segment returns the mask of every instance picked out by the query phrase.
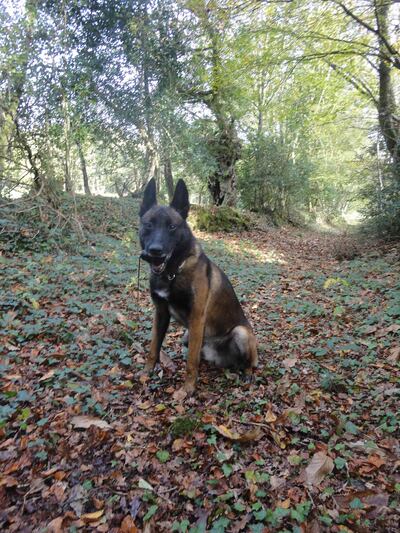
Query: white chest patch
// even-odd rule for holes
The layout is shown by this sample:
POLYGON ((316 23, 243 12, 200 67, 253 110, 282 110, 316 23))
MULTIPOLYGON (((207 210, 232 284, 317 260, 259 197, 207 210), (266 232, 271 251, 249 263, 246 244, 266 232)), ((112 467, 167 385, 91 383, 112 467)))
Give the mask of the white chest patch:
POLYGON ((155 292, 159 297, 164 299, 168 299, 169 295, 170 294, 168 289, 162 289, 155 291, 155 292))

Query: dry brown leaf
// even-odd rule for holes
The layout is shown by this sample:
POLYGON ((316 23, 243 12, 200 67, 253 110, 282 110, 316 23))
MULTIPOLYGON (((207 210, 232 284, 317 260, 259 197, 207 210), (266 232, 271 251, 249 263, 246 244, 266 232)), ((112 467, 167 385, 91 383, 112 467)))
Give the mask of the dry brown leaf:
POLYGON ((248 431, 240 434, 229 429, 225 425, 212 426, 223 436, 228 439, 233 441, 240 442, 248 442, 252 441, 257 440, 261 437, 262 432, 258 429, 248 431))
POLYGON ((310 464, 306 468, 304 472, 305 474, 305 483, 316 486, 320 484, 325 477, 333 471, 334 465, 333 460, 323 452, 316 452, 312 458, 310 464))
POLYGON ((380 492, 380 493, 369 490, 361 491, 349 493, 351 494, 334 496, 335 503, 341 508, 348 508, 350 504, 353 500, 357 498, 361 500, 364 505, 377 507, 379 508, 388 506, 389 496, 387 493, 380 492))
POLYGON ((180 451, 185 445, 185 440, 181 438, 178 438, 173 441, 172 448, 173 451, 180 451))
POLYGON ((278 476, 273 475, 270 477, 270 481, 271 487, 273 490, 278 488, 282 486, 286 483, 286 480, 283 478, 278 477, 278 476))
POLYGON ((265 415, 265 421, 269 423, 272 423, 276 421, 277 420, 277 416, 273 413, 271 409, 268 409, 265 415))
POLYGON ((287 369, 289 369, 295 366, 298 360, 298 358, 297 357, 293 357, 291 358, 287 358, 282 361, 283 366, 287 369))
POLYGON ((139 531, 135 525, 133 518, 129 515, 127 515, 122 521, 121 525, 120 526, 121 533, 138 533, 138 531, 139 531))
POLYGON ((397 363, 397 362, 400 358, 400 346, 396 346, 389 351, 390 354, 387 359, 392 363, 397 363))
POLYGON ((101 509, 101 510, 90 513, 86 513, 81 515, 80 519, 85 521, 86 522, 97 521, 104 513, 104 509, 101 509))
POLYGON ((176 366, 176 365, 170 358, 162 349, 160 352, 160 362, 162 365, 164 367, 168 369, 172 372, 175 372, 177 367, 176 366))
POLYGON ((290 507, 291 503, 291 502, 290 498, 285 499, 287 500, 282 501, 278 501, 277 506, 277 507, 285 509, 288 509, 290 507))
POLYGON ((183 387, 174 392, 173 395, 173 399, 176 401, 182 401, 187 397, 187 393, 184 389, 183 387))
POLYGON ((47 525, 46 530, 47 533, 63 533, 64 530, 63 525, 64 517, 58 517, 54 519, 47 525))
POLYGON ((102 429, 109 429, 112 427, 106 421, 96 417, 83 415, 74 416, 71 421, 74 427, 81 429, 86 429, 91 426, 95 426, 102 429))
POLYGON ((52 369, 50 370, 42 376, 40 377, 38 381, 41 382, 51 378, 55 373, 55 369, 52 369))
POLYGON ((377 468, 379 468, 386 463, 385 459, 384 459, 378 455, 374 454, 372 455, 370 455, 367 460, 368 462, 369 463, 373 465, 377 468))
POLYGON ((150 408, 152 405, 152 404, 148 399, 147 401, 137 404, 137 407, 142 410, 146 410, 150 408))
POLYGON ((10 487, 17 486, 18 484, 18 480, 12 476, 6 475, 0 479, 0 487, 3 486, 10 487))
POLYGON ((286 447, 286 441, 285 443, 286 436, 285 432, 283 430, 277 431, 275 431, 271 429, 270 434, 274 441, 281 449, 285 449, 286 447))

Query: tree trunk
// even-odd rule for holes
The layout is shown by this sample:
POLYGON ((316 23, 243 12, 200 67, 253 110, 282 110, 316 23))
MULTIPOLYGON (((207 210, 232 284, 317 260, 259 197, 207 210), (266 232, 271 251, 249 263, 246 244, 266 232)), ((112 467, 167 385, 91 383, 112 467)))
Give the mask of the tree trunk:
POLYGON ((396 178, 400 181, 400 124, 399 120, 396 116, 396 101, 391 76, 391 72, 393 68, 386 58, 390 52, 386 44, 389 38, 388 22, 389 10, 389 3, 385 0, 378 0, 376 10, 376 16, 379 33, 378 37, 380 53, 379 70, 379 97, 378 104, 379 122, 382 134, 384 138, 386 146, 393 159, 396 178))
POLYGON ((79 141, 76 141, 76 145, 77 147, 80 160, 82 174, 84 187, 85 194, 91 196, 91 193, 89 185, 89 180, 88 176, 86 163, 83 152, 82 147, 79 141))
POLYGON ((168 197, 170 202, 172 201, 174 192, 174 187, 172 171, 171 159, 170 158, 169 153, 164 155, 164 161, 163 165, 164 169, 164 178, 167 189, 168 197))
POLYGON ((38 196, 41 195, 53 208, 58 209, 60 203, 58 195, 53 183, 46 177, 37 163, 38 159, 40 160, 37 154, 33 154, 31 147, 24 134, 20 130, 17 118, 14 122, 15 126, 17 140, 26 154, 27 159, 30 165, 30 170, 33 175, 33 190, 38 196))
POLYGON ((220 116, 218 122, 220 128, 216 136, 210 143, 210 148, 216 161, 217 167, 213 174, 208 179, 208 187, 212 197, 214 205, 219 206, 223 204, 233 207, 236 203, 236 178, 235 165, 240 156, 241 148, 241 144, 237 136, 233 120, 227 121, 220 116))

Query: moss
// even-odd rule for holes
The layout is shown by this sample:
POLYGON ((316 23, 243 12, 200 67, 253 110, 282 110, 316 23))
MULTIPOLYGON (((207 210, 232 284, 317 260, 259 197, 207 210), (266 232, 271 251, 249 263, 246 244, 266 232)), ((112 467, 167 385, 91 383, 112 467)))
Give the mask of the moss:
POLYGON ((191 223, 194 228, 203 231, 214 232, 221 231, 228 232, 249 230, 251 226, 251 221, 249 216, 233 208, 224 206, 220 207, 207 207, 196 206, 192 208, 190 220, 191 223))
POLYGON ((195 431, 199 424, 198 418, 185 416, 183 417, 179 417, 174 420, 171 425, 169 432, 173 438, 184 437, 182 436, 191 435, 195 431))

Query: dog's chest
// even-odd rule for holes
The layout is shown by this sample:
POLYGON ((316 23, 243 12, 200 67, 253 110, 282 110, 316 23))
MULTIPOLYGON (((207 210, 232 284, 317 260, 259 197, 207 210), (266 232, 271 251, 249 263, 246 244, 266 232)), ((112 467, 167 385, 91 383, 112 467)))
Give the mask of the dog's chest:
POLYGON ((161 280, 152 286, 152 295, 155 300, 159 299, 167 302, 169 311, 173 318, 182 324, 187 326, 188 321, 192 305, 192 299, 193 297, 191 287, 187 287, 186 284, 177 282, 172 284, 163 283, 161 280))

